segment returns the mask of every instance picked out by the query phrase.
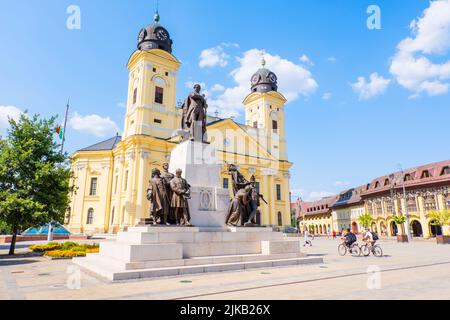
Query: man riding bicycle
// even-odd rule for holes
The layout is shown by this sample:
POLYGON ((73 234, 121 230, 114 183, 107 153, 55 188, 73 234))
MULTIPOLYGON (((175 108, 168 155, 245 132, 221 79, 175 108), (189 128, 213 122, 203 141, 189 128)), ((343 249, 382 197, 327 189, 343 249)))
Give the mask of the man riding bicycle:
POLYGON ((372 249, 376 242, 372 233, 368 227, 366 227, 365 232, 363 236, 363 241, 370 245, 370 249, 371 247, 372 249))
POLYGON ((352 244, 356 242, 357 240, 356 235, 349 229, 347 229, 347 233, 344 237, 345 242, 344 240, 346 246, 350 248, 352 244))

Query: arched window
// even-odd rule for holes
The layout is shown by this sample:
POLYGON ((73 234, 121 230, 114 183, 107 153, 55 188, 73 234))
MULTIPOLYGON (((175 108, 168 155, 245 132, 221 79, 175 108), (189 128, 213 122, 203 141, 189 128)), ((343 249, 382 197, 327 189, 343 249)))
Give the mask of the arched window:
POLYGON ((385 180, 384 186, 388 186, 390 184, 390 180, 388 178, 386 179, 385 180))
POLYGON ((164 79, 158 77, 154 80, 155 86, 155 93, 154 102, 159 104, 163 104, 164 100, 164 91, 165 83, 164 79))
POLYGON ((445 166, 442 170, 441 175, 446 175, 450 174, 450 168, 449 166, 445 166))
POLYGON ((377 181, 375 185, 375 188, 377 188, 381 187, 381 185, 379 181, 377 181))
POLYGON ((431 177, 430 172, 428 170, 424 170, 422 173, 421 178, 422 179, 431 177))
POLYGON ((404 180, 405 182, 413 180, 412 179, 412 178, 411 174, 407 174, 404 176, 404 180))
POLYGON ((278 226, 282 226, 283 224, 282 217, 282 213, 280 212, 278 212, 278 226))
POLYGON ((89 208, 87 215, 87 219, 86 224, 89 225, 93 224, 94 209, 93 208, 89 208))

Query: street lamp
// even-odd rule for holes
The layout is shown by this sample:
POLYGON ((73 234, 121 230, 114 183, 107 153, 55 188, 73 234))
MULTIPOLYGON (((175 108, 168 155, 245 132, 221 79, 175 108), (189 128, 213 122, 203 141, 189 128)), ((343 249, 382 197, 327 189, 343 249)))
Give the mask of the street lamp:
POLYGON ((403 195, 405 203, 405 207, 406 227, 406 231, 408 239, 408 241, 411 241, 412 240, 412 236, 410 226, 410 220, 408 206, 406 194, 405 181, 405 177, 404 172, 401 165, 399 163, 399 168, 401 172, 402 183, 403 195))

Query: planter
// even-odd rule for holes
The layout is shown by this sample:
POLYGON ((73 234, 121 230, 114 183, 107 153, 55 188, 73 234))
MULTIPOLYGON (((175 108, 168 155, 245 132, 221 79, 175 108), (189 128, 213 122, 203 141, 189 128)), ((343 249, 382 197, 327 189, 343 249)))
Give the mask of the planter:
POLYGON ((408 241, 408 236, 406 235, 397 235, 397 242, 402 243, 407 243, 408 241))
POLYGON ((437 245, 438 244, 450 244, 450 236, 436 236, 437 245))

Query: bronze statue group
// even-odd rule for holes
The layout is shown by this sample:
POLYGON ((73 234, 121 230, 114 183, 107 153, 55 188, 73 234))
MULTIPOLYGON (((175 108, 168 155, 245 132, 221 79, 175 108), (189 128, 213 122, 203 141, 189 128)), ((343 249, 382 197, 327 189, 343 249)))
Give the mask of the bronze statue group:
MULTIPOLYGON (((190 193, 190 186, 186 180, 182 177, 182 169, 177 169, 175 175, 169 172, 169 166, 166 162, 163 166, 164 171, 161 175, 160 169, 152 169, 152 175, 147 192, 147 198, 150 202, 150 216, 149 223, 155 225, 172 225, 191 226, 188 200, 191 198, 190 193)), ((251 177, 250 182, 246 180, 235 165, 229 164, 228 171, 232 178, 233 195, 234 197, 230 202, 226 219, 226 225, 231 226, 246 226, 244 227, 256 226, 260 224, 260 200, 262 200, 267 204, 262 195, 258 193, 256 183, 255 176, 251 177)), ((208 106, 206 102, 205 96, 200 94, 201 86, 196 84, 193 91, 182 105, 182 112, 181 127, 183 132, 189 132, 189 137, 191 141, 195 141, 206 143, 206 114, 208 106)))

